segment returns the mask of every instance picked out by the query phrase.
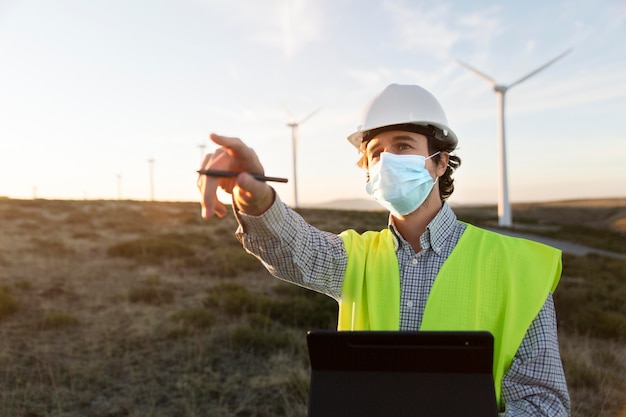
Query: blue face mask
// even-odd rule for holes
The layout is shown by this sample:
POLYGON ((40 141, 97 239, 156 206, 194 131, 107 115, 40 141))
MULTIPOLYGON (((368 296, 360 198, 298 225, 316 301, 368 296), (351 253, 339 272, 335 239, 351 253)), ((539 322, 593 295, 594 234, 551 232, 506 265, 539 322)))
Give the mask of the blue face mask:
POLYGON ((417 155, 398 155, 387 152, 381 152, 379 162, 369 169, 369 180, 366 185, 366 192, 373 197, 394 216, 404 216, 414 211, 423 204, 430 193, 436 182, 425 167, 425 161, 440 153, 440 151, 428 157, 417 155))

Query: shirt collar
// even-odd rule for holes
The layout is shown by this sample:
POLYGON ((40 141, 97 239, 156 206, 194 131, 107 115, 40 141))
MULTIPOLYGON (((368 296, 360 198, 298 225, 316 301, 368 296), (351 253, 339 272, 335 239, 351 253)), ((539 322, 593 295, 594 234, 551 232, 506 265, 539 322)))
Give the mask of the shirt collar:
MULTIPOLYGON (((440 254, 444 244, 452 232, 457 219, 455 214, 449 205, 444 201, 440 210, 427 226, 425 231, 420 238, 420 245, 423 250, 432 249, 435 253, 440 254)), ((390 215, 388 226, 393 233, 396 251, 399 247, 409 243, 400 235, 393 223, 393 219, 390 215)))

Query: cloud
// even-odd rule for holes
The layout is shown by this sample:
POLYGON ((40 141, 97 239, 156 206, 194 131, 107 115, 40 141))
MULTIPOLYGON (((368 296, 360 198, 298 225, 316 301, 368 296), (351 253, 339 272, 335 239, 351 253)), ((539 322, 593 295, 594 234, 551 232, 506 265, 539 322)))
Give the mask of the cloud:
POLYGON ((480 51, 488 48, 493 40, 502 30, 502 25, 499 18, 499 6, 491 6, 487 8, 469 11, 458 10, 449 3, 439 2, 429 4, 420 2, 417 6, 414 2, 407 3, 397 0, 391 0, 384 3, 383 9, 389 14, 394 34, 393 44, 396 49, 414 51, 429 55, 439 60, 451 59, 453 49, 462 43, 476 46, 480 51))
POLYGON ((386 80, 393 78, 393 72, 389 68, 379 67, 377 68, 366 69, 360 68, 352 68, 345 70, 348 77, 355 80, 359 84, 373 90, 378 88, 386 82, 386 80))
POLYGON ((281 6, 280 11, 282 34, 282 46, 284 52, 289 58, 307 45, 320 39, 322 31, 322 14, 319 8, 319 3, 305 0, 285 0, 281 6))
POLYGON ((463 39, 468 41, 468 43, 473 43, 479 48, 487 48, 496 38, 502 34, 505 26, 500 17, 501 11, 499 6, 495 5, 484 9, 480 9, 466 12, 457 13, 454 17, 454 24, 458 27, 463 39))
POLYGON ((244 35, 249 42, 278 50, 287 58, 292 58, 310 44, 323 39, 325 15, 322 2, 310 0, 271 0, 242 2, 217 0, 198 1, 215 11, 225 19, 230 22, 236 32, 244 35))
POLYGON ((440 3, 433 7, 418 6, 406 4, 396 1, 389 1, 384 3, 383 7, 391 19, 391 26, 394 33, 393 45, 399 50, 414 50, 442 59, 449 55, 449 51, 459 38, 459 33, 445 23, 449 15, 449 6, 440 3))

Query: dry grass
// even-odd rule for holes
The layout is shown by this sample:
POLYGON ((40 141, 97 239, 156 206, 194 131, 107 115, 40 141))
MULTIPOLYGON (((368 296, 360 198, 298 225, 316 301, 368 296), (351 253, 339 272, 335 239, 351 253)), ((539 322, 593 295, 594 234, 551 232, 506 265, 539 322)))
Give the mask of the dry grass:
POLYGON ((626 350, 623 343, 609 340, 582 336, 578 334, 562 332, 560 336, 560 346, 572 402, 572 416, 616 416, 621 407, 626 404, 626 350))
MULTIPOLYGON (((0 416, 84 416, 91 417, 152 416, 305 416, 308 393, 308 363, 303 333, 310 327, 335 327, 336 305, 328 298, 272 279, 255 259, 243 252, 234 237, 234 218, 201 222, 196 203, 116 201, 57 201, 0 199, 0 416)), ((563 279, 556 298, 559 311, 563 359, 572 396, 574 417, 614 416, 626 402, 625 311, 623 307, 625 262, 595 257, 581 258, 566 257, 563 279)), ((566 226, 577 228, 570 237, 591 228, 604 246, 624 237, 610 225, 623 222, 624 204, 548 204, 514 207, 516 217, 558 231, 566 226)), ((358 230, 384 228, 388 217, 383 213, 301 209, 303 215, 319 227, 336 232, 358 224, 358 230)), ((459 208, 459 217, 482 224, 494 221, 494 207, 479 208, 459 208)))

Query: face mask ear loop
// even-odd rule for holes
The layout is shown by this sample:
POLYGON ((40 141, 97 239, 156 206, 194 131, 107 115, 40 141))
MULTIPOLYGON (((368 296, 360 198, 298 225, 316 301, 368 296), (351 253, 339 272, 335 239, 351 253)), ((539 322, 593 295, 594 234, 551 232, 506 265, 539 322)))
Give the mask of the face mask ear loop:
POLYGON ((441 153, 441 151, 437 151, 437 152, 431 155, 424 159, 427 160, 433 158, 435 156, 436 156, 441 153))
MULTIPOLYGON (((424 159, 426 160, 430 159, 436 156, 441 153, 441 151, 437 151, 437 152, 431 155, 424 159)), ((439 177, 440 176, 436 176, 435 180, 433 180, 433 187, 435 186, 438 181, 439 177)), ((448 162, 448 166, 450 166, 449 164, 448 162)))

